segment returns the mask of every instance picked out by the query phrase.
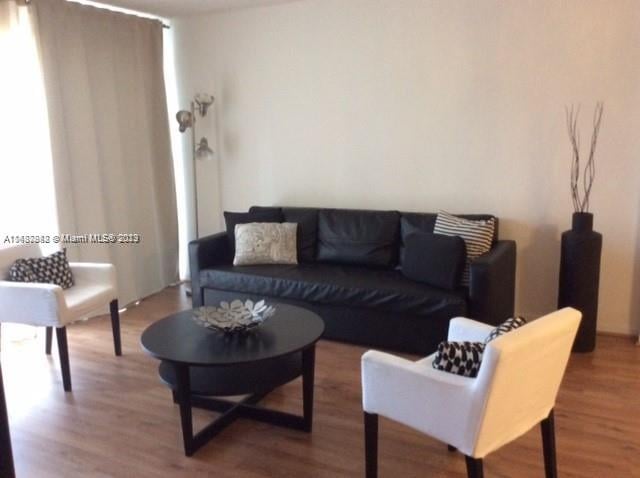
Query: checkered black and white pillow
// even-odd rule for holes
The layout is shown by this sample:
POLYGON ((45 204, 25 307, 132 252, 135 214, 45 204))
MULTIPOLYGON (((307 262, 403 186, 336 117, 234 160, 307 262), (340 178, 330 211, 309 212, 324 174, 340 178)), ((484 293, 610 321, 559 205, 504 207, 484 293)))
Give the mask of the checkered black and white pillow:
POLYGON ((517 316, 506 320, 491 331, 487 337, 484 342, 486 344, 493 340, 502 335, 518 328, 526 324, 526 321, 523 317, 517 316))
POLYGON ((486 344, 498 337, 518 328, 526 324, 526 320, 522 317, 516 317, 510 318, 492 330, 484 342, 453 342, 443 341, 438 345, 437 350, 432 366, 436 369, 468 377, 476 377, 480 368, 486 344))
POLYGON ((467 377, 476 377, 479 371, 485 346, 485 344, 480 342, 451 342, 443 341, 438 346, 436 354, 432 365, 434 369, 440 370, 467 377))
POLYGON ((37 275, 31 266, 28 259, 17 259, 12 265, 9 270, 9 280, 17 282, 37 282, 37 275))
POLYGON ((48 283, 55 284, 65 289, 69 288, 74 285, 72 272, 66 257, 66 250, 62 250, 48 256, 36 258, 19 259, 14 262, 9 271, 9 280, 19 282, 27 282, 48 283))

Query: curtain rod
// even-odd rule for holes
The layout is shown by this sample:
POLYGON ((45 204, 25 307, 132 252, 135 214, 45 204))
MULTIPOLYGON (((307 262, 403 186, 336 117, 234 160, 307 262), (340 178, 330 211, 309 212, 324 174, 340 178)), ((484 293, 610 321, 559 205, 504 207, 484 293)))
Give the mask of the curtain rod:
MULTIPOLYGON (((143 17, 134 13, 130 13, 122 12, 114 10, 111 10, 107 8, 101 8, 103 9, 113 11, 127 15, 136 16, 140 18, 146 18, 160 22, 162 26, 162 28, 167 29, 171 29, 171 26, 156 18, 143 17)), ((31 0, 17 0, 18 5, 19 4, 21 3, 25 5, 29 5, 33 1, 31 0)), ((100 8, 102 7, 94 6, 94 8, 100 8)))

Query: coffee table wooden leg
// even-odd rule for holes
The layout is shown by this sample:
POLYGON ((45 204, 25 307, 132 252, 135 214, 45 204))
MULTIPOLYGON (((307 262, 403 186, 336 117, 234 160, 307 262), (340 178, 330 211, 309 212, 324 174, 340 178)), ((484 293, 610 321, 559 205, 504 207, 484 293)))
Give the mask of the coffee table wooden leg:
POLYGON ((305 349, 302 353, 303 390, 303 406, 304 430, 308 432, 312 432, 313 416, 314 386, 315 356, 315 344, 305 349))
POLYGON ((247 397, 239 402, 233 402, 212 398, 208 398, 192 394, 191 389, 189 365, 173 363, 175 374, 175 389, 173 393, 174 399, 179 405, 185 455, 192 456, 196 451, 238 418, 248 418, 280 426, 311 432, 313 419, 315 356, 315 344, 308 347, 302 351, 303 412, 302 416, 255 406, 268 392, 257 393, 247 397), (193 430, 192 407, 202 408, 223 413, 223 414, 194 435, 193 430))
POLYGON ((181 421, 185 454, 187 456, 192 456, 194 451, 193 440, 193 433, 192 414, 190 384, 189 367, 183 364, 174 364, 176 377, 176 393, 180 411, 181 421))

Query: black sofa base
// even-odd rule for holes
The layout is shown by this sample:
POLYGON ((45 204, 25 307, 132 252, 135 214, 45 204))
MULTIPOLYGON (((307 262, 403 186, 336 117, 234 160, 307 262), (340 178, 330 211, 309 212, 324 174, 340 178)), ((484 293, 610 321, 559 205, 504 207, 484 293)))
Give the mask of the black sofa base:
MULTIPOLYGON (((318 314, 325 321, 325 331, 322 338, 394 351, 417 354, 423 356, 434 352, 439 342, 446 339, 450 319, 451 315, 443 316, 432 315, 428 317, 402 316, 375 309, 344 307, 284 299, 276 297, 254 296, 254 295, 208 288, 202 288, 204 305, 217 305, 222 301, 231 301, 235 299, 268 300, 300 306, 318 314)), ((467 310, 461 309, 458 315, 463 316, 467 310)))

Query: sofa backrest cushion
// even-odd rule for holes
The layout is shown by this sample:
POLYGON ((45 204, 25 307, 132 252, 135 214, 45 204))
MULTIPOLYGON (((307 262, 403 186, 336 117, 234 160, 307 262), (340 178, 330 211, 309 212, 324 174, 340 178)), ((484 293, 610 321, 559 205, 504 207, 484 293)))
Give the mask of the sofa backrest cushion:
POLYGON ((320 209, 318 215, 318 228, 317 261, 335 263, 389 268, 397 265, 397 259, 399 240, 399 228, 400 214, 395 211, 379 211, 336 209, 320 209))
POLYGON ((307 263, 315 262, 316 256, 316 248, 318 237, 318 209, 312 208, 283 207, 282 211, 285 222, 298 223, 298 262, 307 263))
MULTIPOLYGON (((332 211, 338 215, 343 212, 350 214, 370 214, 375 215, 379 214, 388 215, 398 222, 400 226, 393 226, 396 230, 395 235, 397 239, 399 230, 399 239, 393 247, 397 249, 393 254, 399 256, 390 261, 401 265, 404 254, 405 239, 410 233, 423 232, 433 233, 437 213, 430 213, 360 210, 336 209, 325 209, 301 207, 252 206, 249 212, 262 212, 281 213, 283 222, 293 222, 299 224, 298 235, 298 261, 302 263, 310 263, 318 260, 324 262, 338 262, 348 264, 363 264, 361 256, 355 263, 351 260, 343 261, 341 257, 337 260, 326 258, 330 251, 325 246, 320 252, 319 227, 319 215, 321 211, 332 211)), ((481 214, 460 214, 459 217, 475 220, 486 220, 495 217, 491 215, 481 214)), ((494 243, 498 240, 498 218, 495 218, 494 243)), ((367 260, 365 265, 371 265, 367 260)))
POLYGON ((249 211, 252 212, 277 211, 281 213, 283 218, 283 222, 294 223, 298 223, 297 238, 298 263, 310 263, 315 262, 318 224, 318 208, 290 207, 274 207, 252 206, 249 211))
MULTIPOLYGON (((401 217, 400 224, 400 230, 401 238, 399 254, 399 262, 402 266, 405 253, 406 239, 410 234, 422 232, 433 233, 437 215, 437 213, 426 213, 400 212, 401 217)), ((498 239, 498 219, 491 215, 479 214, 460 214, 459 217, 471 220, 488 220, 494 217, 495 225, 493 239, 494 244, 498 239)))

